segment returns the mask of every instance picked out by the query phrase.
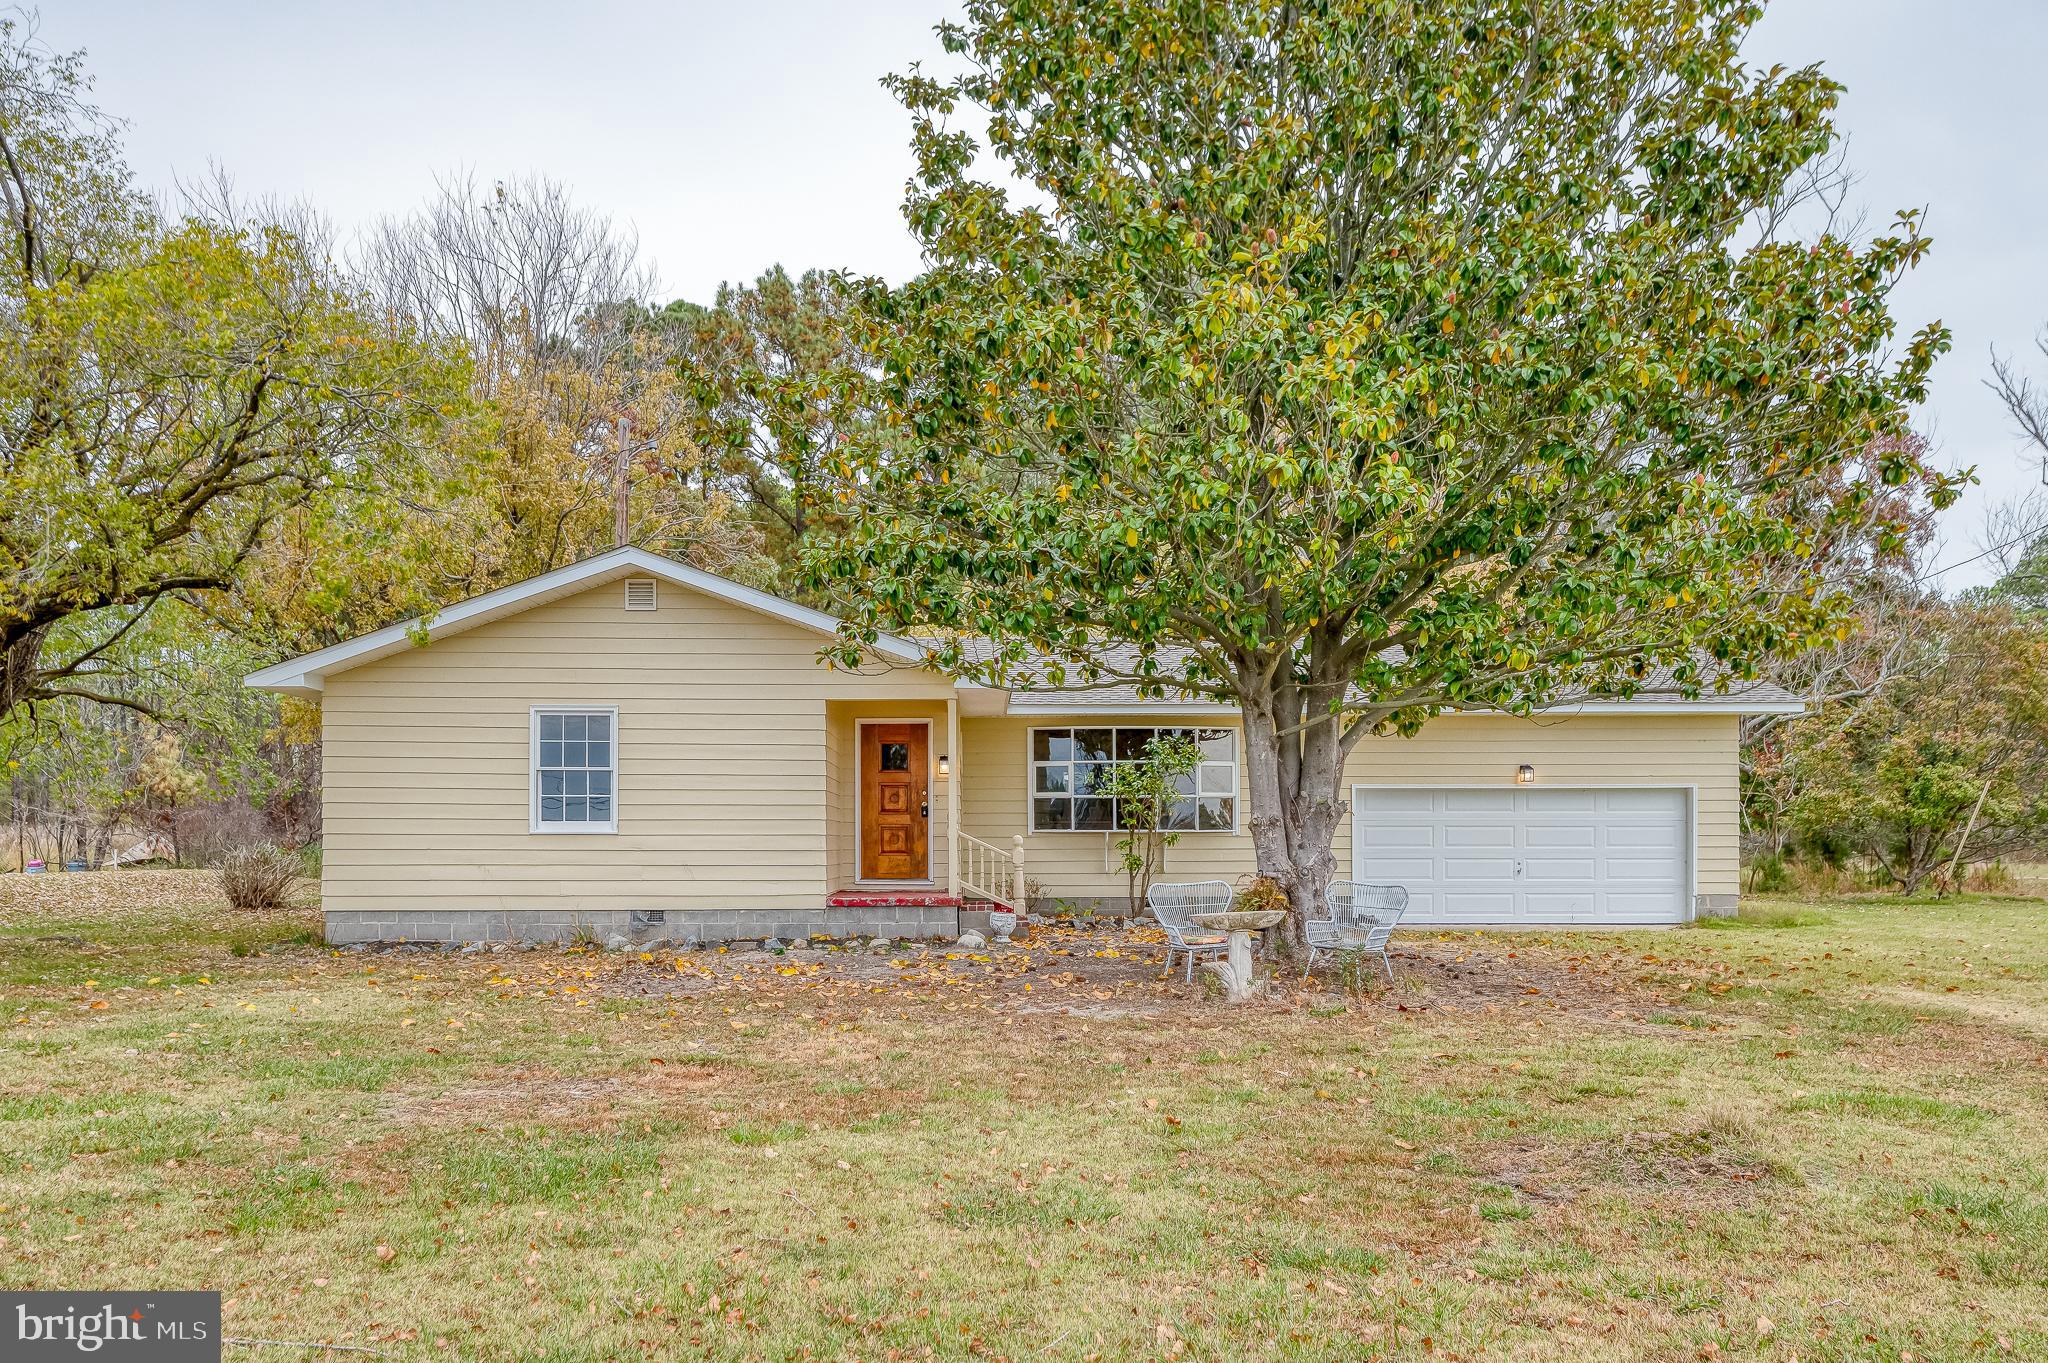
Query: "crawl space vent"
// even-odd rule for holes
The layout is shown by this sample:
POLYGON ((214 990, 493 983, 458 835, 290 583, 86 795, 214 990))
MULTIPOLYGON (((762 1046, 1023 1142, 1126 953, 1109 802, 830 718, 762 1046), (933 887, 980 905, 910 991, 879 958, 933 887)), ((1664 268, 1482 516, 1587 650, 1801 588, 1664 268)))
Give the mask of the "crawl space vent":
POLYGON ((656 610, 656 581, 652 579, 628 579, 625 583, 625 610, 656 610))

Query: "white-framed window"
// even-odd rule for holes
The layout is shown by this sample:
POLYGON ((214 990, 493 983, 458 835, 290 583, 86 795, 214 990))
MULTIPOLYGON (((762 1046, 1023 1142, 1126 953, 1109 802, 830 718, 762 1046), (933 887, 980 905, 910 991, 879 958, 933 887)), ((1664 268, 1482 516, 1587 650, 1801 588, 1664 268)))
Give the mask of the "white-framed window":
POLYGON ((1239 789, 1236 729, 1122 725, 1034 728, 1030 731, 1031 795, 1030 826, 1033 833, 1063 831, 1115 831, 1122 828, 1114 801, 1095 793, 1110 766, 1140 760, 1152 739, 1181 735, 1195 739, 1204 758, 1195 772, 1181 778, 1181 796, 1165 808, 1161 828, 1168 831, 1236 831, 1239 789))
POLYGON ((532 790, 531 831, 538 833, 614 833, 617 828, 617 710, 612 707, 580 706, 538 706, 533 708, 530 765, 532 790))

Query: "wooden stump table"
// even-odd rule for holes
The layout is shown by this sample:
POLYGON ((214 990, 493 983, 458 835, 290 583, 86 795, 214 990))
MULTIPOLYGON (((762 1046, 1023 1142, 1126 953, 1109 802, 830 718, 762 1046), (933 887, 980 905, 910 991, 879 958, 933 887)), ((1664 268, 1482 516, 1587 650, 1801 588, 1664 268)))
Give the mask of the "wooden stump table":
POLYGON ((1253 966, 1252 935, 1274 927, 1286 917, 1286 910, 1254 910, 1191 914, 1190 921, 1201 927, 1228 933, 1227 959, 1213 963, 1224 986, 1226 1000, 1233 1003, 1242 1002, 1253 994, 1253 966))

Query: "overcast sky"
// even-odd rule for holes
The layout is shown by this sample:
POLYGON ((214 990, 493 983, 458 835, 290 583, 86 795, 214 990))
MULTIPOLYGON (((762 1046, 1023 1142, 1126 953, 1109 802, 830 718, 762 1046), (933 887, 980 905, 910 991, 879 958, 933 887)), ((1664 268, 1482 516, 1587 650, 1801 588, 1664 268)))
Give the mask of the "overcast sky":
MULTIPOLYGON (((940 56, 929 31, 946 0, 535 3, 531 0, 361 0, 349 6, 215 0, 66 0, 43 8, 42 38, 57 49, 86 48, 103 108, 129 121, 129 158, 145 183, 159 188, 220 162, 245 192, 311 200, 348 236, 366 222, 420 203, 439 174, 470 168, 484 179, 536 170, 569 182, 580 200, 632 224, 672 295, 706 300, 721 280, 750 278, 769 265, 852 267, 901 279, 918 263, 896 210, 909 165, 905 117, 876 83, 881 73, 940 56)), ((2048 42, 2048 4, 2040 0, 1775 0, 1750 47, 1758 64, 1819 62, 1848 88, 1840 118, 1860 180, 1856 198, 1879 226, 1897 209, 1925 206, 1935 251, 1895 300, 1903 332, 1938 317, 1955 333, 1919 422, 1950 464, 1975 464, 1983 483, 1951 514, 1937 560, 1951 589, 1983 579, 1979 528, 1986 501, 2021 494, 2042 482, 1983 383, 1990 349, 2027 350, 2048 317, 2048 104, 2038 85, 2048 42)))

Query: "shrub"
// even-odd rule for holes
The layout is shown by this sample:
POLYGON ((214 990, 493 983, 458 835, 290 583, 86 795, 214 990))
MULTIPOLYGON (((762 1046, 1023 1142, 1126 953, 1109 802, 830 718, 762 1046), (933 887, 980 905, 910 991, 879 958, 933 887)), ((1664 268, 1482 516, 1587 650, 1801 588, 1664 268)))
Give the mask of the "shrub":
POLYGON ((238 909, 256 909, 281 907, 300 874, 302 861, 297 853, 270 844, 256 844, 236 848, 224 857, 218 872, 223 892, 231 907, 238 909))
POLYGON ((1965 871, 1964 888, 1972 892, 1997 894, 2013 893, 2019 890, 2019 879, 2003 861, 1995 861, 1965 871))
POLYGON ((1759 894, 1778 894, 1789 888, 1792 882, 1792 877, 1783 853, 1769 853, 1756 856, 1750 863, 1748 892, 1759 894))

